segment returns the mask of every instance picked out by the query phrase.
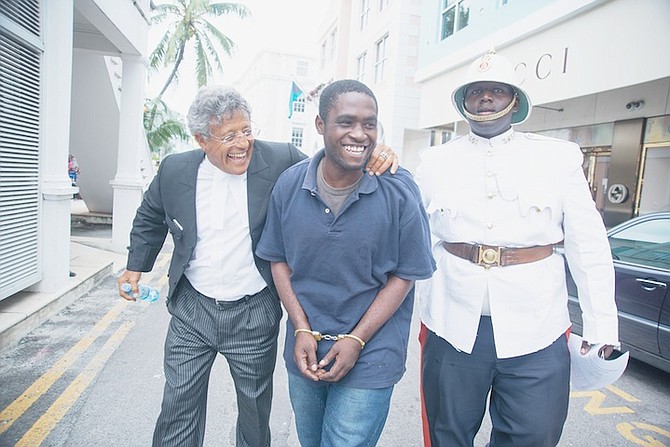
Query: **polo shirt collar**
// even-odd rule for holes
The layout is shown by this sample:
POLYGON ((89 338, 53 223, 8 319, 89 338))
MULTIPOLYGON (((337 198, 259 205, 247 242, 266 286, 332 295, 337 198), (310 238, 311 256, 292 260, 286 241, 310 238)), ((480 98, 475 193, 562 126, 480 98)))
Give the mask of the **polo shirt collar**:
MULTIPOLYGON (((301 188, 308 190, 311 193, 316 193, 317 189, 317 169, 320 162, 325 156, 325 150, 323 149, 314 154, 310 160, 306 174, 301 188)), ((374 192, 377 188, 378 184, 378 180, 376 176, 371 176, 364 173, 357 190, 357 194, 368 194, 374 192)))

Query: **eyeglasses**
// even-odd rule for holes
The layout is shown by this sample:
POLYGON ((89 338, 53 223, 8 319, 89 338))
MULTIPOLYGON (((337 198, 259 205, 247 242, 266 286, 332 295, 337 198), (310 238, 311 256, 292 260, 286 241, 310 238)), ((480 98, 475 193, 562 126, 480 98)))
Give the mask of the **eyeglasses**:
POLYGON ((244 130, 240 132, 231 133, 223 137, 218 137, 210 135, 209 139, 217 141, 221 143, 227 147, 231 147, 237 144, 240 138, 244 138, 248 141, 254 139, 260 132, 259 130, 250 128, 244 130))

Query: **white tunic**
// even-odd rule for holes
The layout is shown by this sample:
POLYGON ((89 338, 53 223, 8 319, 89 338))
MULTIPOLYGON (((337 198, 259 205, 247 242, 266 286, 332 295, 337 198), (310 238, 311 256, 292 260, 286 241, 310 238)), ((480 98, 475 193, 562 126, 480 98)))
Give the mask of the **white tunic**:
POLYGON ((578 287, 584 322, 584 338, 592 343, 618 344, 618 327, 614 294, 614 274, 610 251, 602 219, 595 207, 582 168, 583 155, 576 143, 511 130, 489 140, 470 134, 424 152, 416 176, 430 220, 431 231, 434 239, 433 252, 438 268, 432 279, 417 285, 421 318, 428 328, 460 350, 471 354, 482 310, 491 315, 498 358, 508 358, 535 352, 548 346, 570 327, 563 256, 556 253, 539 262, 486 269, 446 252, 440 241, 474 243, 511 247, 525 247, 565 242, 565 253, 573 276, 578 287))

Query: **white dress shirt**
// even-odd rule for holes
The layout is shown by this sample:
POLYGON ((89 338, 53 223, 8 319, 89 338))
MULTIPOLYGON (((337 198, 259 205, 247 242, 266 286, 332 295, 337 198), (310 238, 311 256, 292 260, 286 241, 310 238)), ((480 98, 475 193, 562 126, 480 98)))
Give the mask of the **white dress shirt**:
POLYGON ((233 301, 259 292, 267 286, 254 264, 249 226, 247 195, 247 174, 232 175, 218 169, 205 157, 199 168, 196 186, 196 209, 197 243, 185 274, 195 289, 208 297, 223 301, 233 301))
POLYGON ((424 152, 416 176, 430 220, 431 231, 434 239, 433 252, 438 268, 432 279, 419 283, 417 289, 422 321, 428 328, 460 350, 472 353, 481 314, 491 315, 498 358, 508 358, 535 352, 548 346, 570 327, 563 256, 556 253, 538 262, 486 269, 447 252, 439 241, 474 243, 510 247, 525 247, 565 242, 565 253, 579 291, 584 320, 584 338, 592 343, 618 344, 617 314, 614 299, 614 276, 610 250, 602 220, 594 205, 581 167, 583 156, 578 146, 570 142, 511 130, 489 140, 470 134, 424 152))

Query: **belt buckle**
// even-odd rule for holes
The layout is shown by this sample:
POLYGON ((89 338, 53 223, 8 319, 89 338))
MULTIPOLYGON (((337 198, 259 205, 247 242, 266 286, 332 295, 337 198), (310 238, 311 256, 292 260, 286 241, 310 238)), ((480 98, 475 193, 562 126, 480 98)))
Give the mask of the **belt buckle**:
POLYGON ((501 260, 501 247, 494 248, 490 247, 485 249, 483 245, 478 245, 478 258, 477 265, 480 265, 487 269, 488 269, 492 266, 501 266, 500 262, 501 260))

